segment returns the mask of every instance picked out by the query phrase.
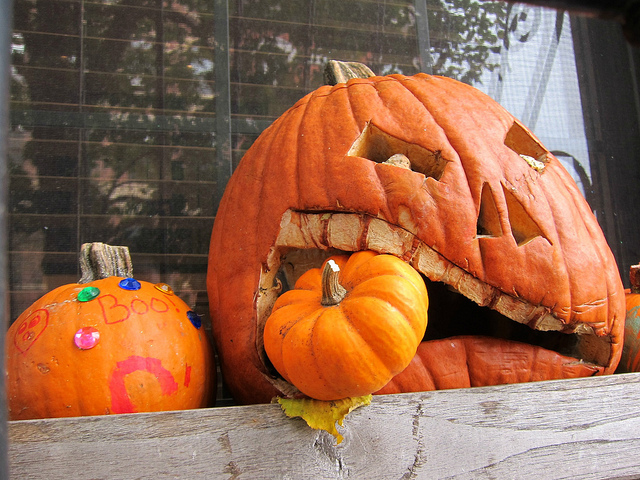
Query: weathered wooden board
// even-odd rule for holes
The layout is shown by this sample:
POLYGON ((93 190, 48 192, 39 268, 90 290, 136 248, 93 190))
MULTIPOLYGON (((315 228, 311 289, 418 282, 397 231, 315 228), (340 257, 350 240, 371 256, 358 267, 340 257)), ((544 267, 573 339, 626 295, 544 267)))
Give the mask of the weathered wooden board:
POLYGON ((336 447, 333 436, 309 429, 302 419, 287 419, 277 405, 214 408, 189 411, 9 422, 9 459, 12 479, 78 479, 243 478, 247 479, 352 478, 364 479, 439 478, 471 479, 640 478, 640 373, 595 378, 375 397, 372 404, 352 412, 345 421, 344 442, 336 447))

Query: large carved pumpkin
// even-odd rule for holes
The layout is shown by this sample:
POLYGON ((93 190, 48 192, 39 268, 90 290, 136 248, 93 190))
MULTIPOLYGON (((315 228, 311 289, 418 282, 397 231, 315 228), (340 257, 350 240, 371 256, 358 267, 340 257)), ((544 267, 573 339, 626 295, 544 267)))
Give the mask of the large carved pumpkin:
POLYGON ((430 296, 429 327, 414 362, 385 391, 403 391, 573 377, 613 372, 620 358, 625 312, 624 291, 613 256, 593 214, 570 175, 530 131, 492 99, 472 87, 448 78, 419 74, 411 77, 399 75, 359 79, 320 88, 303 98, 263 132, 243 158, 229 182, 216 217, 211 240, 208 286, 214 334, 225 382, 238 402, 268 402, 274 395, 293 394, 296 390, 275 372, 262 346, 264 325, 279 294, 290 288, 301 274, 334 253, 368 250, 399 256, 423 275, 430 296))

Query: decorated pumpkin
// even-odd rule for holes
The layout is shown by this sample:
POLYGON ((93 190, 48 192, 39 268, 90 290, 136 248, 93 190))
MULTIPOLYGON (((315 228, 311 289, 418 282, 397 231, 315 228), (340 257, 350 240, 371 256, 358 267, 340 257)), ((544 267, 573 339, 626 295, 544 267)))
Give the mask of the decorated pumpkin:
POLYGON ((113 247, 97 243, 84 245, 81 255, 82 278, 79 283, 61 286, 44 295, 18 317, 7 331, 5 349, 6 387, 9 418, 13 420, 185 409, 207 406, 213 399, 215 384, 215 371, 211 349, 199 316, 164 283, 154 284, 133 278, 128 250, 124 247, 113 247))
MULTIPOLYGON (((448 78, 421 74, 360 77, 320 88, 301 99, 262 133, 240 162, 228 184, 218 210, 211 237, 208 288, 214 335, 225 381, 238 403, 267 402, 277 395, 298 395, 299 389, 271 361, 265 349, 265 324, 280 296, 293 287, 303 272, 321 265, 328 256, 368 250, 397 257, 420 273, 429 293, 429 325, 415 358, 386 391, 407 391, 574 377, 614 372, 620 358, 625 314, 624 291, 615 261, 594 215, 568 172, 524 125, 489 97, 473 87, 448 78)), ((344 370, 346 376, 358 373, 344 370)))

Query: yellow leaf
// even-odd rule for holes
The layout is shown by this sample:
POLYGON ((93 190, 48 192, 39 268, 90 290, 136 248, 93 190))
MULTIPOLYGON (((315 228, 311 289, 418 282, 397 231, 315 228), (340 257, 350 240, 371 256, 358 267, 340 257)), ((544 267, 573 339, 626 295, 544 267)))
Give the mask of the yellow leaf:
POLYGON ((373 396, 370 394, 359 397, 353 397, 332 401, 322 401, 308 398, 292 399, 288 399, 277 397, 273 401, 280 404, 282 409, 288 417, 302 417, 307 423, 312 428, 326 431, 335 436, 338 444, 342 442, 343 438, 336 429, 336 422, 342 427, 345 416, 353 410, 361 406, 370 404, 373 396))

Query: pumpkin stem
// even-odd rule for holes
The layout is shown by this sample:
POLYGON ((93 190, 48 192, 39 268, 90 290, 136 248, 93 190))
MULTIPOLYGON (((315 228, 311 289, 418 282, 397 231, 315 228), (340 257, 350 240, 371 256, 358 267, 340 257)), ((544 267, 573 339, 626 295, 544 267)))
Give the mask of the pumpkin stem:
POLYGON ((346 62, 334 60, 329 60, 325 66, 324 73, 324 81, 325 85, 335 85, 339 83, 346 83, 349 79, 358 78, 362 78, 362 79, 375 76, 372 70, 364 64, 357 62, 346 62))
POLYGON ((86 243, 82 245, 79 258, 79 262, 82 275, 78 283, 82 284, 112 276, 125 277, 133 277, 133 269, 128 247, 124 246, 113 246, 98 242, 93 243, 86 243))
POLYGON ((640 264, 630 266, 630 275, 629 275, 631 286, 631 290, 630 288, 631 293, 637 294, 640 293, 640 264))
POLYGON ((343 300, 346 295, 347 291, 339 282, 339 277, 340 269, 338 265, 334 260, 330 259, 325 265, 322 274, 322 294, 321 305, 328 306, 338 305, 343 300))

